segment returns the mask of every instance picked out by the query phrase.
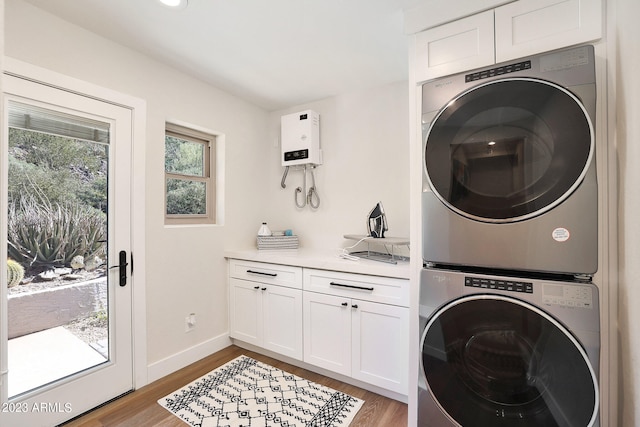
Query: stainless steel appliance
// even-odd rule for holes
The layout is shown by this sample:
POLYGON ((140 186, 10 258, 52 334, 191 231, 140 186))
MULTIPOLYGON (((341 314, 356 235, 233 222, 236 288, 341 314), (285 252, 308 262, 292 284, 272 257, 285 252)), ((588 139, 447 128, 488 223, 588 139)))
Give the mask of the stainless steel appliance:
POLYGON ((424 269, 421 274, 420 305, 420 369, 418 385, 418 427, 462 426, 467 427, 554 427, 599 427, 599 404, 598 375, 600 342, 598 289, 594 284, 448 271, 435 269, 424 269))
POLYGON ((581 46, 522 59, 425 83, 422 88, 422 113, 424 153, 423 189, 423 259, 429 265, 453 266, 460 265, 498 269, 569 274, 588 277, 597 271, 598 234, 597 229, 597 191, 594 130, 596 97, 594 54, 592 46, 581 46))

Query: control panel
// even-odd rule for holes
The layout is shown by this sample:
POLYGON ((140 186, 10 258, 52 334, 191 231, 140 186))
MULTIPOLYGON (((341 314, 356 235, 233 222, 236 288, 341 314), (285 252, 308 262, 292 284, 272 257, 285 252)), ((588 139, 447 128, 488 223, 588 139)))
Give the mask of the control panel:
POLYGON ((467 83, 487 78, 519 71, 531 69, 531 61, 529 60, 527 61, 519 62, 481 71, 472 73, 465 75, 465 81, 467 83))
MULTIPOLYGON (((536 287, 541 291, 541 300, 543 304, 579 308, 593 308, 593 291, 591 287, 574 284, 536 283, 536 287)), ((483 289, 532 294, 534 291, 534 284, 527 281, 465 276, 464 283, 465 287, 470 287, 483 289)))
POLYGON ((480 288, 509 291, 516 292, 533 293, 533 283, 528 282, 500 279, 483 278, 467 276, 465 278, 465 286, 480 288))
POLYGON ((580 308, 593 308, 593 290, 589 287, 577 285, 568 285, 545 283, 542 286, 542 303, 550 305, 555 305, 580 308))

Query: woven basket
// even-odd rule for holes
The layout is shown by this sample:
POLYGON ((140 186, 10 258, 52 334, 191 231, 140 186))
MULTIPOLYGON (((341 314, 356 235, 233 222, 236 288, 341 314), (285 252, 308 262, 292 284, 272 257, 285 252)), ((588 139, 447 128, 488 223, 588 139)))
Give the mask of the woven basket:
POLYGON ((257 246, 259 250, 286 249, 298 249, 299 245, 298 236, 257 236, 257 246))

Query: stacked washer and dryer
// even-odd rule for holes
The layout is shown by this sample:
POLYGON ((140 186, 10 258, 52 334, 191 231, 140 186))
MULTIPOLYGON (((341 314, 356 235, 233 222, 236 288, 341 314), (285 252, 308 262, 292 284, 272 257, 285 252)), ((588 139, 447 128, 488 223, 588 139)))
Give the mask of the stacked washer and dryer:
POLYGON ((552 52, 427 82, 422 86, 422 112, 424 155, 422 206, 423 210, 423 268, 420 286, 420 369, 418 385, 418 426, 448 427, 599 426, 599 394, 598 381, 600 342, 599 292, 591 280, 598 267, 598 202, 594 133, 596 94, 594 51, 590 45, 552 52))

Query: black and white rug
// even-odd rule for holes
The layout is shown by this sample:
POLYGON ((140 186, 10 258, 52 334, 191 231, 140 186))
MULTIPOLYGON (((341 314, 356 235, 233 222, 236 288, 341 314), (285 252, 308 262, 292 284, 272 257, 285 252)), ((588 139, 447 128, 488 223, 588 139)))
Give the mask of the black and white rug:
POLYGON ((190 425, 196 427, 291 427, 295 426, 332 427, 345 427, 349 425, 362 405, 364 401, 289 373, 246 356, 241 356, 233 360, 158 401, 159 404, 190 425))

